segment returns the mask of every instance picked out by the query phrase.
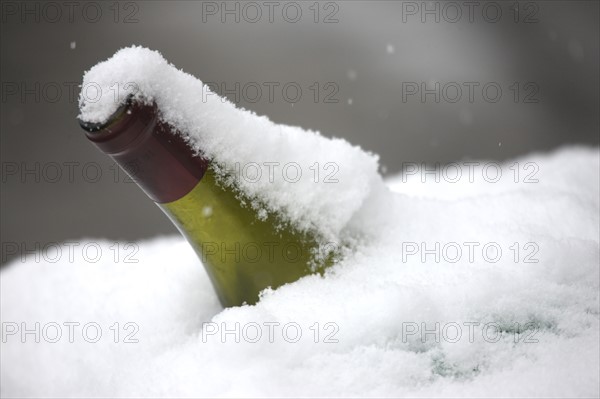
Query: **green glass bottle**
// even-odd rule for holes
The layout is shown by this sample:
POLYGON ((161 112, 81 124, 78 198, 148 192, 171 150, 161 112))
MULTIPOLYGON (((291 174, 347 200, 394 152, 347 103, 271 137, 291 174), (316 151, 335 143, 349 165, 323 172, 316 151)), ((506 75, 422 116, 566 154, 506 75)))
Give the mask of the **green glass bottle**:
POLYGON ((244 198, 234 187, 223 185, 215 172, 215 165, 195 153, 182 136, 160 120, 157 106, 137 103, 129 99, 104 124, 96 124, 79 121, 87 136, 99 149, 114 159, 125 171, 167 215, 191 245, 204 265, 221 303, 226 307, 257 303, 260 291, 268 287, 276 288, 311 273, 320 272, 333 261, 333 251, 322 252, 317 240, 309 234, 299 232, 291 226, 281 223, 276 214, 260 219, 253 207, 242 205, 244 198))

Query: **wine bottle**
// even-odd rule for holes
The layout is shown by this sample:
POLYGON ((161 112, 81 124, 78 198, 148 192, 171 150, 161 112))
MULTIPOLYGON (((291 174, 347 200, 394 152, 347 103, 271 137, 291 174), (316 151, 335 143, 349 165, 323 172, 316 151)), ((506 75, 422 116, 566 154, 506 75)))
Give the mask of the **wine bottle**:
POLYGON ((216 166, 195 152, 180 133, 160 120, 158 106, 142 104, 129 98, 105 123, 98 124, 78 120, 88 139, 117 163, 164 212, 187 240, 201 259, 221 303, 225 307, 256 303, 262 290, 268 287, 276 288, 313 272, 320 272, 333 261, 333 253, 321 254, 316 238, 307 233, 301 233, 288 224, 282 224, 277 215, 259 218, 257 213, 251 206, 243 205, 243 195, 230 185, 223 184, 216 174, 216 166))

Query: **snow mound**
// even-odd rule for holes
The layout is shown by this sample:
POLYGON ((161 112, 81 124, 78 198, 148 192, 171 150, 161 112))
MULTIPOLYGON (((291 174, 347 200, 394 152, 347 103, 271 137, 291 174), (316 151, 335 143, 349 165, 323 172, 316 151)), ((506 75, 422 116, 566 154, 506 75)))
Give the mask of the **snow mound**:
MULTIPOLYGON (((309 276, 274 291, 265 291, 259 304, 221 310, 201 264, 181 238, 160 238, 139 243, 134 263, 115 262, 109 240, 99 242, 104 256, 95 263, 87 262, 77 250, 72 261, 64 257, 54 263, 31 256, 24 262, 16 260, 1 272, 1 311, 3 326, 1 389, 2 397, 54 396, 58 397, 263 396, 482 397, 599 397, 599 149, 568 148, 549 155, 533 155, 516 161, 537 164, 536 183, 474 181, 465 195, 464 187, 432 182, 403 184, 403 175, 388 181, 389 186, 404 192, 372 197, 368 203, 386 216, 354 221, 379 232, 322 277, 309 276), (84 325, 94 322, 103 332, 97 343, 86 342, 98 336, 92 327, 83 336, 84 325), (23 327, 33 331, 38 321, 40 342, 35 343, 35 333, 22 334, 23 327), (71 343, 65 322, 77 322, 71 343), (55 344, 55 325, 62 325, 62 336, 55 344), (457 244, 463 255, 456 262, 457 244), (20 331, 4 333, 16 325, 20 331)), ((513 161, 500 165, 508 171, 513 161)))
POLYGON ((349 232, 346 227, 374 188, 382 184, 378 172, 378 157, 368 153, 342 139, 327 138, 314 131, 274 123, 264 116, 259 116, 250 111, 237 108, 234 104, 210 91, 201 81, 169 64, 158 52, 140 47, 128 47, 120 50, 109 59, 98 64, 85 73, 80 98, 80 119, 89 122, 104 122, 129 95, 134 95, 138 101, 157 104, 162 114, 161 118, 186 137, 194 148, 213 161, 221 173, 236 173, 237 178, 226 180, 242 192, 259 211, 276 213, 302 231, 313 231, 322 239, 336 242, 349 232))

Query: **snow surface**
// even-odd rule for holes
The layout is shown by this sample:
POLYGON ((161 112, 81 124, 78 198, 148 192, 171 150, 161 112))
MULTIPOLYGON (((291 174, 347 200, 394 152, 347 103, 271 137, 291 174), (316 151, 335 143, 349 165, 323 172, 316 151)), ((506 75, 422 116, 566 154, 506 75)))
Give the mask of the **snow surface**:
MULTIPOLYGON (((396 193, 386 190, 366 201, 372 217, 353 221, 374 234, 324 277, 310 276, 265 294, 259 304, 221 310, 202 266, 186 243, 180 238, 169 237, 140 242, 136 263, 115 263, 109 255, 95 264, 83 261, 79 250, 73 263, 65 259, 55 263, 16 260, 1 272, 1 322, 25 322, 30 330, 35 322, 81 322, 70 344, 65 327, 59 343, 36 342, 28 335, 22 344, 20 334, 3 337, 1 356, 1 396, 104 396, 253 396, 534 397, 599 397, 599 150, 572 146, 548 155, 534 154, 516 161, 536 163, 538 183, 516 183, 509 178, 493 184, 477 178, 473 183, 421 183, 414 175, 404 184, 401 176, 386 182, 396 193), (473 263, 465 258, 455 263, 411 256, 403 260, 402 243, 424 241, 433 249, 433 242, 496 242, 504 252, 499 262, 490 263, 477 252, 473 263), (207 335, 216 326, 234 329, 236 321, 242 326, 280 322, 270 343, 265 326, 261 340, 253 344, 254 330, 247 330, 238 343, 233 336, 207 335), (437 323, 462 325, 462 338, 453 343, 454 333, 436 337, 408 334, 408 326, 426 324, 430 330, 437 323), (538 244, 537 263, 515 262, 510 247, 514 242, 538 244), (101 340, 94 344, 82 340, 81 325, 96 321, 104 332, 101 340), (281 331, 283 324, 297 322, 303 335, 297 343, 287 342, 281 331), (123 343, 126 321, 138 324, 137 343, 123 343), (484 323, 496 323, 504 332, 497 340, 492 332, 483 339, 484 323), (520 335, 514 333, 513 323, 535 326, 520 335), (121 323, 119 343, 113 342, 112 324, 121 323), (466 323, 478 323, 470 340, 466 323), (319 336, 315 344, 313 325, 319 321, 319 336), (337 325, 334 342, 324 342, 337 325)), ((103 241, 103 253, 109 253, 110 240, 103 241)), ((506 172, 513 161, 501 165, 506 172)), ((290 341, 296 336, 291 331, 286 337, 290 341)))
POLYGON ((236 187, 252 201, 251 205, 260 210, 274 212, 303 231, 312 231, 325 241, 355 238, 356 234, 349 227, 351 220, 361 212, 363 203, 372 192, 383 185, 378 174, 378 157, 368 153, 342 139, 328 139, 315 132, 295 127, 275 124, 266 117, 238 108, 232 103, 212 92, 201 81, 169 64, 158 52, 140 47, 130 47, 118 51, 109 59, 98 64, 85 73, 80 98, 80 118, 89 122, 105 122, 131 93, 138 101, 157 104, 162 114, 162 119, 174 127, 190 140, 191 144, 225 172, 237 169, 247 172, 240 178, 235 180, 236 187), (317 177, 315 169, 321 172, 317 177))

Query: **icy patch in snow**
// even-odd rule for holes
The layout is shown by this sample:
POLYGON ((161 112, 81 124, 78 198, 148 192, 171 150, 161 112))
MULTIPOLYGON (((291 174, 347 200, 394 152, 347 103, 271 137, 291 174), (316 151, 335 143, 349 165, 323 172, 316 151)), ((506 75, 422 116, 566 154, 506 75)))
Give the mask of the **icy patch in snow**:
MULTIPOLYGON (((95 263, 84 262, 78 254, 74 262, 14 262, 1 272, 1 322, 27 323, 26 328, 51 323, 80 322, 72 344, 65 326, 59 343, 36 342, 30 334, 22 344, 20 334, 7 336, 1 351, 1 396, 154 396, 231 396, 522 397, 599 397, 599 149, 569 148, 550 155, 537 155, 517 160, 539 164, 538 184, 473 182, 471 187, 430 182, 416 190, 416 183, 403 185, 401 176, 387 182, 404 194, 374 195, 367 201, 373 214, 385 213, 385 220, 368 217, 353 222, 372 229, 378 225, 379 234, 323 276, 309 276, 274 291, 266 291, 258 304, 221 310, 206 275, 189 246, 180 237, 139 242, 138 263, 114 263, 110 255, 95 263), (448 252, 437 262, 434 255, 408 255, 401 249, 409 242, 426 243, 429 250, 437 243, 479 243, 471 263, 466 252, 455 264, 448 252), (96 321, 104 332, 95 345, 82 339, 82 326, 96 321), (505 252, 495 263, 485 259, 480 248, 493 241, 505 252), (122 328, 126 322, 137 323, 139 343, 122 343, 126 335, 134 330, 122 328), (523 259, 533 251, 522 248, 528 242, 539 246, 529 263, 523 259), (115 344, 112 326, 119 321, 119 342, 115 344), (238 334, 220 335, 224 328, 235 331, 238 322, 238 334), (519 242, 519 260, 509 247, 519 242), (257 324, 263 336, 254 344, 257 324), (303 335, 295 342, 298 326, 303 335), (268 326, 274 326, 272 343, 268 326), (287 323, 287 336, 281 332, 287 323)), ((102 243, 103 253, 112 254, 109 241, 102 243)), ((513 161, 501 165, 507 169, 513 161)))
POLYGON ((162 119, 179 130, 197 150, 216 163, 223 174, 237 170, 241 177, 232 182, 249 198, 252 205, 266 211, 277 213, 303 231, 315 231, 325 240, 339 240, 346 234, 351 234, 344 228, 358 212, 374 186, 382 186, 381 179, 377 172, 379 158, 342 139, 324 137, 318 132, 273 123, 266 117, 238 108, 232 103, 210 91, 201 81, 169 64, 158 52, 140 47, 131 47, 120 50, 108 60, 98 64, 85 73, 80 100, 80 118, 89 122, 104 122, 130 94, 134 94, 137 100, 147 103, 155 101, 162 113, 162 119))

